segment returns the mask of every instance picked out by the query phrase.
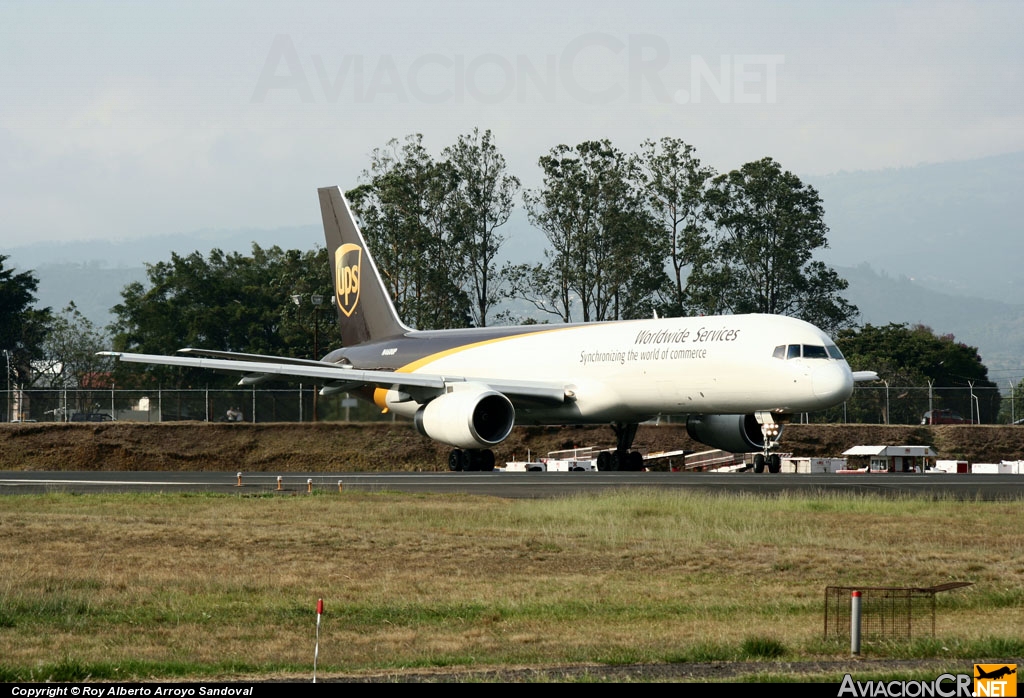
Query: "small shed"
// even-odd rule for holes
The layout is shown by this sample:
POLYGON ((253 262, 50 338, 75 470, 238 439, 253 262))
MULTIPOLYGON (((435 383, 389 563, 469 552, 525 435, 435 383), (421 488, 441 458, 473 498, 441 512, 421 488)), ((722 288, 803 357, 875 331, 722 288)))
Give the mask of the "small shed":
POLYGON ((937 454, 930 446, 902 446, 855 446, 842 454, 849 457, 865 457, 869 459, 869 467, 871 471, 880 472, 924 472, 926 468, 933 467, 937 454))

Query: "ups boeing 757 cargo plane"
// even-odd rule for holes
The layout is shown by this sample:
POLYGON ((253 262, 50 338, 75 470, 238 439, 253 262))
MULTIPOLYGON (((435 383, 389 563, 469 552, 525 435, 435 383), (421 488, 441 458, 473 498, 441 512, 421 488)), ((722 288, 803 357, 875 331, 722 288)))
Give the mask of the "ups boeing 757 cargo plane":
POLYGON ((777 315, 743 315, 421 331, 405 326, 397 314, 349 206, 337 187, 318 189, 343 345, 318 361, 190 349, 168 356, 105 352, 124 361, 239 371, 244 385, 275 377, 313 379, 323 384, 321 395, 353 390, 385 409, 410 418, 422 434, 453 447, 448 461, 451 470, 493 470, 493 446, 504 441, 515 424, 546 425, 611 423, 617 438, 616 451, 601 455, 599 469, 638 470, 643 462, 639 453, 630 450, 639 423, 661 415, 686 415, 689 435, 707 445, 735 452, 759 452, 754 469, 778 471, 779 457, 768 452, 792 414, 829 408, 850 398, 855 380, 873 379, 874 373, 853 374, 838 348, 824 332, 802 320, 777 315))

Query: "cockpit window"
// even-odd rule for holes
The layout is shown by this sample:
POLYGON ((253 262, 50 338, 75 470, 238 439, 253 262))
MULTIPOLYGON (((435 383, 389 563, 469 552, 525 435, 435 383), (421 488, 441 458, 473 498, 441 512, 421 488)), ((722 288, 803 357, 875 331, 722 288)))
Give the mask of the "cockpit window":
POLYGON ((792 344, 790 345, 782 345, 776 346, 773 352, 773 358, 780 359, 798 359, 802 357, 806 359, 830 359, 843 360, 844 356, 835 344, 829 344, 824 346, 818 345, 802 345, 792 344))

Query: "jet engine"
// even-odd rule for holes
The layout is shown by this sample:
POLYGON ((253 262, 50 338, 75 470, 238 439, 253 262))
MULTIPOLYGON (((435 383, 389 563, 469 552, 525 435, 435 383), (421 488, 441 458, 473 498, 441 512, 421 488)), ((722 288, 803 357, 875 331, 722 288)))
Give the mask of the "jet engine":
POLYGON ((427 403, 416 412, 414 422, 418 431, 425 436, 457 448, 468 449, 488 448, 504 440, 509 435, 514 424, 515 414, 514 407, 506 396, 483 385, 471 387, 467 385, 461 389, 441 395, 427 403))
MULTIPOLYGON (((686 420, 687 431, 690 437, 709 446, 733 453, 760 452, 764 450, 765 441, 761 425, 753 414, 745 415, 693 415, 686 420)), ((778 439, 782 432, 783 424, 772 424, 773 430, 778 430, 773 438, 778 439)))

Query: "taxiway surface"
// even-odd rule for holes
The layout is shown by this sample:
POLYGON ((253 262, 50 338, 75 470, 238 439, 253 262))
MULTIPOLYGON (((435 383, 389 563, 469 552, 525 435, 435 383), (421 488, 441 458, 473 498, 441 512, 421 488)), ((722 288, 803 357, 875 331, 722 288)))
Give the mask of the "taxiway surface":
POLYGON ((461 473, 445 472, 423 473, 242 473, 240 486, 236 474, 221 472, 108 472, 0 471, 0 494, 35 494, 51 492, 87 493, 106 492, 214 492, 244 495, 272 493, 299 495, 314 491, 388 491, 422 493, 460 493, 512 498, 539 498, 598 492, 612 488, 680 489, 711 492, 775 494, 787 492, 805 495, 820 493, 850 493, 885 496, 913 495, 940 498, 989 501, 1024 498, 1024 477, 1011 475, 900 474, 844 475, 825 474, 683 473, 648 472, 644 473, 461 473))

